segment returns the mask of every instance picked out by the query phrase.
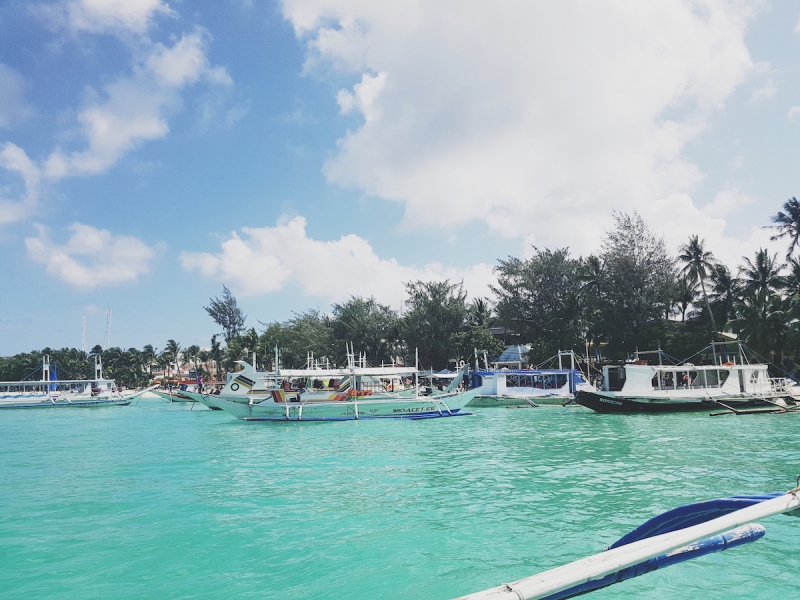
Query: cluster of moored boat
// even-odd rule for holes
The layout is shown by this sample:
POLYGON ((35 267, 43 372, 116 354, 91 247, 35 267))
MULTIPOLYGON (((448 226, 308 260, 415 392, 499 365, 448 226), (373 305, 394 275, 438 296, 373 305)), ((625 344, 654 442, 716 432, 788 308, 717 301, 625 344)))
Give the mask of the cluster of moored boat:
POLYGON ((0 382, 0 409, 64 407, 120 406, 127 405, 141 397, 144 393, 157 387, 153 386, 141 390, 125 391, 118 387, 115 381, 104 377, 100 355, 95 357, 94 377, 90 379, 59 379, 56 365, 50 363, 49 357, 45 356, 43 360, 41 380, 33 381, 0 382))
POLYGON ((800 387, 791 380, 772 378, 766 364, 746 362, 743 351, 736 357, 714 355, 713 364, 664 365, 660 351, 655 366, 638 358, 623 365, 603 367, 603 376, 593 385, 575 365, 575 355, 560 352, 558 369, 475 369, 470 372, 467 365, 456 373, 426 374, 432 385, 420 386, 420 372, 416 367, 392 366, 370 367, 363 358, 349 352, 347 367, 319 366, 310 355, 306 368, 259 371, 251 364, 240 360, 241 371, 229 373, 222 389, 199 384, 159 390, 157 386, 125 393, 104 377, 98 356, 93 380, 61 380, 45 357, 41 381, 0 382, 0 408, 127 405, 149 390, 172 402, 198 402, 213 410, 223 410, 242 420, 353 420, 379 418, 430 418, 466 415, 466 407, 534 407, 542 405, 583 406, 601 413, 671 412, 722 409, 725 415, 746 412, 782 412, 800 410, 800 387), (449 385, 438 387, 433 385, 433 377, 445 377, 449 385), (563 356, 571 357, 568 369, 561 362, 563 356))

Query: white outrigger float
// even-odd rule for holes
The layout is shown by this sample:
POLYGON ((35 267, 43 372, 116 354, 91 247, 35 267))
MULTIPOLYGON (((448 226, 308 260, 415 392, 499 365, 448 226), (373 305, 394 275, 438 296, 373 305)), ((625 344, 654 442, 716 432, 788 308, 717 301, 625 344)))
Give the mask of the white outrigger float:
POLYGON ((481 389, 461 390, 457 389, 466 374, 466 367, 444 391, 424 395, 420 393, 417 368, 392 366, 367 367, 362 359, 357 365, 351 353, 348 358, 349 366, 344 368, 279 369, 273 372, 258 372, 248 363, 239 361, 243 371, 229 375, 226 385, 219 394, 202 394, 182 392, 208 406, 222 409, 243 420, 280 421, 324 421, 387 418, 404 418, 421 419, 464 415, 463 407, 479 393, 481 389))
POLYGON ((119 391, 114 381, 103 377, 102 364, 99 356, 95 357, 95 376, 89 380, 59 380, 56 365, 50 363, 49 356, 43 356, 42 379, 37 381, 0 382, 0 409, 71 407, 87 407, 121 405, 127 405, 141 396, 146 390, 140 390, 124 394, 119 391))

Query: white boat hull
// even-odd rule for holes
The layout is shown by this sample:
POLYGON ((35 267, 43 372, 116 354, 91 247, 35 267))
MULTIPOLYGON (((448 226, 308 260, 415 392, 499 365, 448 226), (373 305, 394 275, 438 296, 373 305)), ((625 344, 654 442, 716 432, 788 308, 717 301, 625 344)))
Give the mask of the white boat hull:
POLYGON ((214 396, 214 402, 222 409, 240 419, 254 421, 332 421, 389 418, 409 418, 414 419, 448 417, 466 414, 462 409, 481 390, 477 389, 466 392, 424 397, 407 398, 393 397, 388 398, 374 397, 355 398, 342 401, 312 402, 278 402, 267 400, 257 404, 244 404, 227 399, 223 396, 214 396))
POLYGON ((95 396, 85 395, 50 395, 10 396, 0 397, 0 409, 56 408, 79 407, 124 406, 139 398, 146 390, 141 390, 124 395, 119 394, 95 396))

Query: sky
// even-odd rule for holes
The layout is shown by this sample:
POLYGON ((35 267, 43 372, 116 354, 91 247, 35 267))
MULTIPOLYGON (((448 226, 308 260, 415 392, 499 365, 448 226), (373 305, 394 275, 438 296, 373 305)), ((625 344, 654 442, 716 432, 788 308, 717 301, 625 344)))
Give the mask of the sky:
POLYGON ((399 311, 407 281, 460 280, 471 297, 489 296, 498 259, 532 256, 533 248, 568 248, 576 256, 599 252, 615 211, 639 213, 673 252, 694 233, 733 270, 762 246, 785 255, 785 243, 770 241, 769 221, 787 199, 800 194, 800 6, 788 0, 564 0, 557 2, 446 0, 371 1, 367 0, 49 0, 5 0, 0 7, 0 356, 49 347, 81 347, 84 315, 88 347, 104 343, 108 308, 112 309, 110 344, 123 347, 164 346, 168 339, 206 347, 218 328, 202 308, 228 285, 254 328, 315 307, 324 312, 354 296, 373 297, 399 311))

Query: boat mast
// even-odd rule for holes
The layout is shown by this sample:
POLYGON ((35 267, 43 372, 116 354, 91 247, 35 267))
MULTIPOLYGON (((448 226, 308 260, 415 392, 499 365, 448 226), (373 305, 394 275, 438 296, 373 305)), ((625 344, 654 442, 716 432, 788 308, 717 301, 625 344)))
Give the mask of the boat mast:
POLYGON ((415 392, 415 396, 419 397, 419 381, 418 377, 419 367, 419 361, 418 348, 415 348, 415 371, 414 376, 415 392))

